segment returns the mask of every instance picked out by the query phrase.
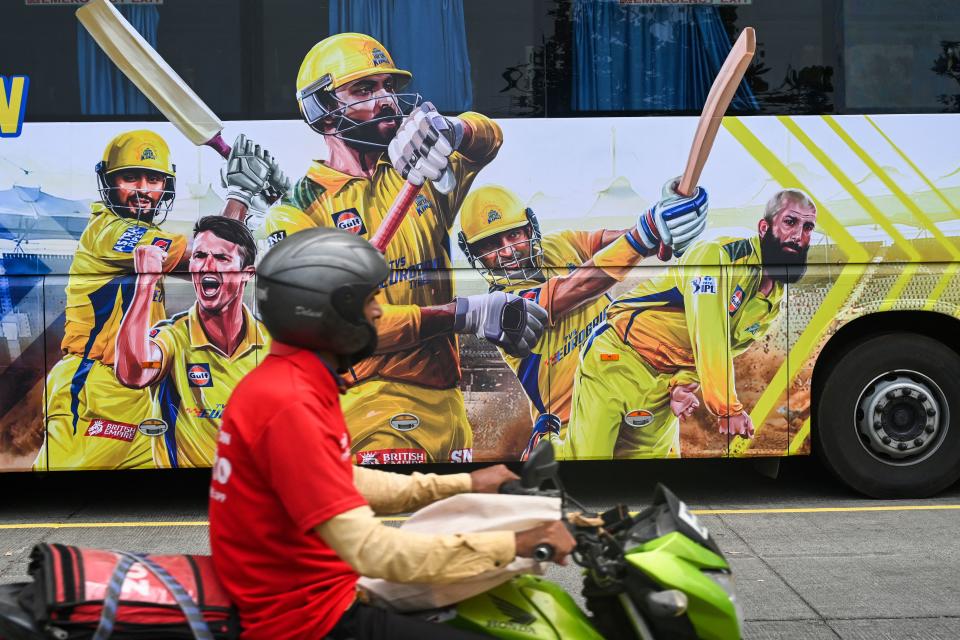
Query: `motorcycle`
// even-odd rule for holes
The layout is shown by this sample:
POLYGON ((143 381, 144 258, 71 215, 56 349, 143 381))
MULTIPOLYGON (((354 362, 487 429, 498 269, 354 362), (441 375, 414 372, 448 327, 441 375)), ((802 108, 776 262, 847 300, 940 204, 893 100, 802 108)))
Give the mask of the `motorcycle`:
MULTIPOLYGON (((563 490, 551 444, 542 442, 523 465, 520 481, 500 488, 503 493, 560 496, 566 523, 577 543, 571 559, 583 569, 583 594, 589 614, 581 610, 571 596, 558 585, 535 575, 521 575, 482 594, 462 601, 449 610, 433 614, 427 619, 499 638, 574 638, 586 640, 653 639, 657 638, 726 640, 740 638, 743 615, 735 594, 734 578, 721 550, 697 516, 665 486, 657 484, 651 505, 634 516, 622 505, 599 514, 591 513, 563 490), (548 481, 555 489, 543 489, 548 481)), ((554 551, 545 544, 535 550, 536 560, 551 560, 554 551)))
MULTIPOLYGON (((583 594, 588 612, 584 612, 562 587, 537 575, 518 575, 487 591, 443 609, 411 614, 430 621, 498 638, 511 639, 536 638, 595 640, 678 638, 722 640, 739 639, 743 621, 729 565, 707 529, 679 498, 665 487, 657 484, 651 505, 634 516, 622 505, 601 513, 590 513, 563 489, 551 444, 543 441, 523 465, 520 481, 504 484, 501 493, 559 497, 564 519, 577 544, 570 557, 583 569, 583 594)), ((224 607, 209 606, 205 611, 187 611, 197 605, 160 565, 186 556, 145 556, 115 551, 127 559, 127 567, 138 562, 160 578, 162 593, 179 591, 176 604, 167 609, 185 614, 189 623, 159 628, 154 624, 127 626, 125 637, 237 638, 237 626, 224 620, 224 607), (209 617, 212 612, 221 616, 215 626, 209 617)), ((23 596, 31 591, 28 584, 0 585, 0 640, 32 640, 44 638, 110 637, 110 630, 103 634, 104 619, 96 609, 77 634, 67 632, 68 623, 38 620, 36 602, 27 602, 23 596)), ((210 604, 210 593, 219 589, 208 565, 209 557, 189 556, 190 565, 207 565, 206 604, 210 604)), ((555 551, 548 545, 540 545, 533 554, 538 561, 551 560, 555 551)), ((90 604, 73 602, 63 611, 74 616, 76 604, 90 604)), ((92 550, 76 550, 91 555, 111 553, 92 550)), ((113 576, 118 588, 123 581, 123 573, 113 576)), ((114 572, 112 556, 105 571, 114 572)))

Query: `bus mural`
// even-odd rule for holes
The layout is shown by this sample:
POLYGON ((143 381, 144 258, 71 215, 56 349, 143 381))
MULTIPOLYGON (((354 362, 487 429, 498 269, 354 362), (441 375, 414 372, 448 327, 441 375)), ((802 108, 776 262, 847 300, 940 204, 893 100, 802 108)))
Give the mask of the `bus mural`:
MULTIPOLYGON (((238 117, 227 120, 222 138, 237 142, 228 161, 188 140, 169 123, 134 116, 94 122, 30 121, 0 146, 0 470, 43 470, 208 467, 235 382, 270 353, 270 338, 257 318, 256 265, 277 243, 305 228, 327 225, 371 240, 406 180, 423 186, 385 252, 391 272, 382 284, 378 350, 343 371, 350 385, 343 400, 357 465, 522 460, 539 440, 549 439, 562 460, 789 456, 817 451, 844 482, 871 495, 926 495, 960 477, 960 382, 947 373, 960 364, 953 340, 960 314, 960 159, 954 151, 960 120, 949 114, 870 113, 870 92, 847 70, 845 113, 820 95, 834 95, 828 67, 808 66, 777 90, 763 80, 766 62, 755 62, 731 105, 734 114, 777 113, 769 105, 790 102, 803 107, 782 115, 727 115, 695 192, 685 197, 675 192, 697 121, 691 114, 702 101, 699 84, 669 104, 647 104, 609 69, 591 69, 606 54, 550 49, 574 76, 563 91, 538 76, 536 53, 508 75, 507 98, 476 98, 447 73, 469 78, 475 40, 430 62, 434 77, 417 74, 424 63, 407 42, 357 33, 332 8, 341 30, 298 52, 303 65, 286 88, 302 119, 238 117), (509 117, 559 96, 568 101, 557 117, 509 117), (646 109, 658 117, 618 116, 646 109)), ((720 62, 744 16, 772 8, 613 8, 616 2, 560 2, 551 20, 578 46, 616 46, 618 28, 664 34, 701 15, 699 39, 676 46, 705 48, 711 63, 720 62), (591 16, 610 31, 582 34, 591 16)), ((773 66, 782 63, 758 21, 759 50, 773 66)), ((31 99, 45 90, 33 74, 31 99)))
MULTIPOLYGON (((506 288, 473 270, 486 264, 468 227, 463 228, 468 257, 452 242, 450 271, 396 268, 385 290, 452 289, 454 297, 484 294, 493 290, 528 290, 555 315, 533 354, 543 370, 534 371, 477 336, 460 341, 463 375, 457 382, 474 439, 473 460, 518 459, 543 414, 563 416, 555 430, 568 458, 780 455, 809 452, 811 373, 820 346, 846 321, 870 310, 929 309, 955 314, 960 298, 954 278, 960 175, 947 141, 957 133, 954 119, 947 117, 727 118, 701 183, 709 198, 708 226, 681 258, 664 265, 654 256, 593 266, 605 238, 631 227, 659 196, 665 167, 681 166, 683 149, 672 141, 688 139, 694 119, 600 119, 550 122, 501 121, 504 143, 495 160, 478 175, 474 194, 500 196, 471 202, 450 227, 453 236, 483 210, 482 224, 520 232, 519 247, 507 249, 516 264, 480 270, 522 279, 506 288), (574 274, 586 278, 581 299, 547 299, 574 274), (723 428, 723 418, 750 423, 749 433, 723 428), (566 158, 593 158, 591 165, 557 162, 561 149, 566 158), (628 151, 633 140, 643 140, 644 154, 628 151), (567 323, 559 307, 574 309, 575 322, 567 323), (567 435, 572 403, 576 428, 567 435)), ((73 279, 97 283, 95 273, 76 272, 64 279, 65 265, 82 260, 75 241, 44 231, 47 223, 4 252, 6 298, 4 380, 16 377, 22 393, 5 397, 2 444, 6 468, 30 468, 50 427, 60 345, 66 343, 62 287, 73 279), (51 272, 14 275, 9 268, 50 264, 51 272), (44 425, 44 378, 48 389, 44 425)), ((190 233, 197 218, 220 212, 219 159, 191 148, 164 125, 100 124, 72 127, 72 159, 99 155, 98 144, 124 130, 152 126, 177 152, 181 191, 162 226, 146 230, 117 251, 131 258, 167 235, 172 242, 190 233)), ((66 125, 36 125, 6 153, 19 164, 37 167, 37 199, 83 205, 97 178, 77 160, 58 164, 44 141, 59 137, 66 125)), ((272 142, 273 153, 292 171, 305 151, 293 142, 300 134, 298 123, 235 122, 229 128, 272 142)), ((168 273, 162 290, 170 320, 141 318, 140 324, 175 325, 202 295, 202 279, 190 284, 168 273)), ((130 419, 133 403, 123 399, 120 409, 97 409, 79 427, 89 433, 93 419, 103 420, 111 444, 127 440, 127 431, 109 437, 111 425, 136 425, 148 418, 164 419, 158 404, 130 419)), ((428 417, 412 402, 377 416, 379 430, 415 434, 428 417)), ((49 451, 36 462, 39 469, 139 467, 133 462, 103 463, 94 455, 77 459, 49 451)), ((437 460, 424 449, 392 445, 366 459, 372 462, 437 460)), ((180 356, 149 376, 151 380, 193 360, 180 356)), ((188 419, 215 421, 219 414, 214 406, 188 419)), ((256 233, 267 248, 271 231, 261 223, 256 233)), ((208 383, 176 371, 196 389, 208 383)), ((28 187, 7 183, 8 194, 22 193, 28 187)), ((139 430, 130 442, 153 439, 139 430)), ((122 398, 111 391, 93 401, 122 398)), ((211 449, 215 428, 206 434, 211 449)))

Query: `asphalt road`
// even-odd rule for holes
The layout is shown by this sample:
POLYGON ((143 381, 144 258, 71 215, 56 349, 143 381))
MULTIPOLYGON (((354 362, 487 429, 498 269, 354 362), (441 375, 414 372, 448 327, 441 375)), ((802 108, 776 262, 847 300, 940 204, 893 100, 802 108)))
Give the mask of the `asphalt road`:
MULTIPOLYGON (((805 459, 785 462, 776 481, 760 475, 750 463, 707 460, 662 461, 621 464, 581 463, 565 465, 561 471, 569 492, 596 509, 620 502, 642 508, 658 480, 668 485, 699 514, 731 561, 747 620, 743 637, 761 639, 779 638, 928 640, 960 638, 960 484, 929 500, 872 501, 853 494, 826 475, 814 461, 805 459)), ((206 518, 207 472, 130 472, 124 473, 0 474, 0 583, 26 580, 27 558, 32 545, 41 541, 156 552, 208 553, 206 518)), ((578 567, 551 569, 547 574, 576 595, 581 587, 578 567)))

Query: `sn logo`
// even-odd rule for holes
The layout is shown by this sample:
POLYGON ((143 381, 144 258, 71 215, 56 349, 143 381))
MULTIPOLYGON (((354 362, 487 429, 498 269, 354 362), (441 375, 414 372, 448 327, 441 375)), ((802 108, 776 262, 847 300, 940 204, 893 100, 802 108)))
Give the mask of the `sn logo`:
POLYGON ((29 82, 29 76, 0 76, 0 137, 18 137, 21 133, 25 112, 29 82))

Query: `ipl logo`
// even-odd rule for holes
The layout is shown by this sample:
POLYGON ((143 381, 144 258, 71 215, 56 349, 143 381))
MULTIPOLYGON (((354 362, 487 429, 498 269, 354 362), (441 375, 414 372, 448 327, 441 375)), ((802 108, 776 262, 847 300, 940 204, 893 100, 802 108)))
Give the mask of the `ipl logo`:
POLYGON ((487 219, 488 224, 492 224, 495 220, 500 220, 502 216, 499 211, 493 209, 488 212, 487 219))

